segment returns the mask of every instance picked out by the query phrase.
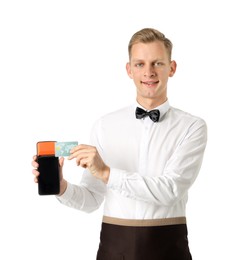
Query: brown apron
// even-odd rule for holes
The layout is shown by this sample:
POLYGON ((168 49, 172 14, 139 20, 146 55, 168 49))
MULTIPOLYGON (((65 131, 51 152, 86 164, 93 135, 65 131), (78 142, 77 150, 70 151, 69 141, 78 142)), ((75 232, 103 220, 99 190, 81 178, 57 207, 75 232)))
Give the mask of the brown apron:
POLYGON ((100 243, 97 255, 97 260, 192 260, 192 259, 188 245, 187 232, 187 224, 175 224, 169 225, 165 224, 157 226, 142 225, 134 226, 105 223, 103 220, 100 238, 100 243))

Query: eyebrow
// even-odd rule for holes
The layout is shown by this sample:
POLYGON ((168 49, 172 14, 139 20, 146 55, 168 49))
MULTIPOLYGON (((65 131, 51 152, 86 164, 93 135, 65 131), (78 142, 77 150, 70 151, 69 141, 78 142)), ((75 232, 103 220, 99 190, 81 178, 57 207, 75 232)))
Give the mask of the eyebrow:
MULTIPOLYGON (((142 59, 133 59, 130 61, 135 63, 136 61, 136 63, 141 62, 146 62, 142 59)), ((159 59, 161 58, 157 59, 156 59, 151 62, 152 63, 158 62, 162 62, 165 60, 163 59, 159 59)))

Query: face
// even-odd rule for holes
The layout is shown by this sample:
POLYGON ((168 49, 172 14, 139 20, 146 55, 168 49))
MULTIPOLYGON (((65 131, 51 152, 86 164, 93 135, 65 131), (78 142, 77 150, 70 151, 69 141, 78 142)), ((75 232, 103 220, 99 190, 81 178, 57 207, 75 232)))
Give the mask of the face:
POLYGON ((145 44, 146 43, 138 43, 132 46, 131 57, 130 61, 126 66, 127 72, 130 78, 134 81, 137 91, 137 102, 147 109, 151 109, 165 102, 167 98, 167 86, 168 78, 173 76, 176 70, 176 61, 170 61, 165 47, 162 42, 158 41, 153 42, 145 44))

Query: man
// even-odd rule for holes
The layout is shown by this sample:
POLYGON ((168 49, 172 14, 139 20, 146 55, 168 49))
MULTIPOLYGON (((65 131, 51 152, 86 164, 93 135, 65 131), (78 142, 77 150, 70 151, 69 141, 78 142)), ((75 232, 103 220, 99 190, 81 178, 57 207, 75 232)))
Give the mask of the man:
MULTIPOLYGON (((170 106, 167 97, 167 88, 168 78, 173 76, 176 70, 176 62, 171 60, 172 44, 161 32, 150 28, 145 28, 135 33, 130 40, 128 48, 129 54, 129 61, 126 66, 128 75, 133 80, 136 87, 136 101, 134 105, 106 115, 99 119, 94 126, 91 137, 91 145, 80 145, 74 148, 68 160, 76 159, 77 165, 86 168, 79 186, 68 183, 62 176, 63 158, 59 160, 61 168, 61 186, 58 198, 61 203, 88 212, 96 210, 104 200, 104 213, 101 234, 101 239, 97 256, 98 260, 112 260, 116 259, 133 260, 192 260, 188 244, 185 212, 188 190, 196 179, 201 166, 207 138, 206 124, 202 119, 170 106)), ((36 183, 39 172, 35 168, 34 173, 36 183)), ((38 167, 34 156, 33 167, 38 167)))

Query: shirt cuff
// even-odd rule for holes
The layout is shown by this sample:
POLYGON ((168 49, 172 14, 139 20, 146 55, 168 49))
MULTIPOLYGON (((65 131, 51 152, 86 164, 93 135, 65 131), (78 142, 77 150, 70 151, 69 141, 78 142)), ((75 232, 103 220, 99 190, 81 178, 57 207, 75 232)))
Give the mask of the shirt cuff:
POLYGON ((117 189, 121 189, 121 187, 122 187, 125 174, 125 172, 121 170, 113 168, 110 169, 110 174, 109 179, 107 185, 108 188, 117 189))
POLYGON ((59 201, 64 202, 62 201, 66 202, 69 201, 72 197, 74 192, 73 187, 74 186, 70 183, 67 183, 67 187, 65 191, 62 195, 58 196, 56 196, 59 201))

